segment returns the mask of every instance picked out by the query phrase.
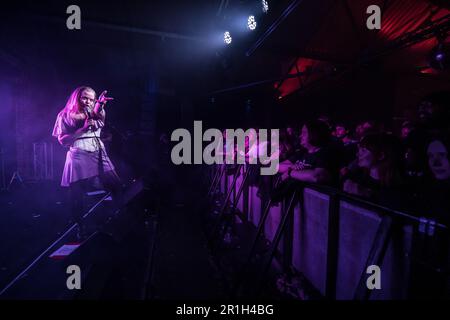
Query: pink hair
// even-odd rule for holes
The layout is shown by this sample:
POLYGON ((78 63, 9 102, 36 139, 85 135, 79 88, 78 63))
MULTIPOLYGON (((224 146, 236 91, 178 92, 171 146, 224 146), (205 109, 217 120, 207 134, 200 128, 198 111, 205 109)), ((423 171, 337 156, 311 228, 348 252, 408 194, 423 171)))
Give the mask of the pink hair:
POLYGON ((92 91, 95 95, 95 91, 90 87, 85 86, 81 86, 81 87, 76 88, 71 94, 62 112, 67 113, 79 113, 80 111, 80 98, 83 91, 92 91))
POLYGON ((83 86, 76 88, 71 94, 68 99, 66 105, 60 113, 64 114, 67 120, 72 121, 73 119, 68 115, 72 114, 76 114, 81 112, 80 107, 80 100, 82 92, 86 90, 89 91, 96 92, 90 87, 86 86, 83 86))

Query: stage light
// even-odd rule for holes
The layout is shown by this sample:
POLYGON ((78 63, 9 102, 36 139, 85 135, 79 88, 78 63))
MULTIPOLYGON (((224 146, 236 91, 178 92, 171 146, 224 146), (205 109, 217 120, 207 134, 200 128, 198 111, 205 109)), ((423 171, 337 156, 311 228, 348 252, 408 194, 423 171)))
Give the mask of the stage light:
POLYGON ((430 53, 429 60, 430 65, 433 69, 442 71, 446 70, 450 68, 450 44, 441 42, 435 47, 434 47, 430 53))
POLYGON ((266 0, 262 0, 262 9, 264 13, 267 13, 269 9, 268 1, 266 0))
POLYGON ((225 44, 229 45, 230 43, 231 45, 232 39, 231 35, 229 31, 225 31, 224 34, 224 40, 225 44))
POLYGON ((252 15, 251 15, 248 17, 247 24, 248 29, 252 30, 256 30, 255 29, 257 25, 257 23, 254 16, 252 15))

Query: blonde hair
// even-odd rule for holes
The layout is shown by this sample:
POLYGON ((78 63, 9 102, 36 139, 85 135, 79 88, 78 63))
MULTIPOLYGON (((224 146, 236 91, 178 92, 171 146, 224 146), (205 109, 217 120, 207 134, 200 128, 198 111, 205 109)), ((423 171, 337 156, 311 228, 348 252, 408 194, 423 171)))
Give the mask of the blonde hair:
POLYGON ((65 116, 68 121, 73 122, 74 118, 68 115, 74 114, 77 114, 82 112, 80 109, 80 100, 82 92, 86 91, 90 91, 94 92, 94 95, 96 95, 95 90, 90 87, 86 86, 80 86, 73 91, 69 97, 64 108, 62 109, 60 113, 64 116, 65 116))

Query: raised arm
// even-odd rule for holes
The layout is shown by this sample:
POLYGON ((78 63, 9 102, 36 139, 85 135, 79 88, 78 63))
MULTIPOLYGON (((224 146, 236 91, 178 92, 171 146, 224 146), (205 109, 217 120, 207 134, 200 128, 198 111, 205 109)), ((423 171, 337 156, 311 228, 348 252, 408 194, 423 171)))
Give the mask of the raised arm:
POLYGON ((296 170, 292 170, 290 174, 290 176, 294 179, 307 182, 318 183, 325 183, 330 181, 330 174, 327 169, 321 168, 314 168, 316 169, 296 170))
POLYGON ((279 168, 278 172, 282 174, 288 172, 289 169, 293 167, 294 164, 289 160, 285 160, 279 164, 279 168))
POLYGON ((106 96, 107 92, 106 90, 104 91, 103 91, 96 102, 96 103, 93 110, 95 120, 96 119, 98 119, 104 122, 105 118, 105 114, 104 107, 108 101, 113 100, 114 98, 106 96))

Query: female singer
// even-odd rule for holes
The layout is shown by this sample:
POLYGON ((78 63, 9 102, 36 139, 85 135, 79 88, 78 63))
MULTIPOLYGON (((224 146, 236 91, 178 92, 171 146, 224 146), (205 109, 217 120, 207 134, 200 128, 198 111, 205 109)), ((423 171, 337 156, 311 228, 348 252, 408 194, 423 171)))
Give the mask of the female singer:
POLYGON ((96 100, 96 93, 92 88, 84 86, 75 89, 70 96, 65 106, 58 114, 52 135, 57 138, 60 144, 68 148, 60 186, 69 188, 72 216, 77 225, 79 238, 85 236, 85 227, 82 222, 83 216, 83 197, 87 188, 99 180, 105 189, 112 192, 113 198, 117 196, 120 189, 120 180, 106 152, 105 147, 100 138, 101 129, 103 128, 105 119, 105 111, 104 107, 107 102, 114 99, 106 96, 107 91, 103 91, 101 95, 96 100))

